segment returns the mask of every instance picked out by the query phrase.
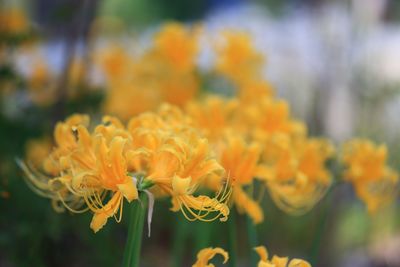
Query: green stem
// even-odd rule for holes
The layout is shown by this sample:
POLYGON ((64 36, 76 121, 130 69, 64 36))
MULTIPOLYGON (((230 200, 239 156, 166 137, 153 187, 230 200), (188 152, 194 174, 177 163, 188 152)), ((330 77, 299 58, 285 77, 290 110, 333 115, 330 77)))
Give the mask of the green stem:
POLYGON ((124 254, 122 267, 137 267, 139 266, 141 246, 142 240, 143 229, 147 204, 147 197, 145 193, 140 193, 139 199, 130 204, 130 215, 128 231, 128 236, 124 254))
POLYGON ((237 265, 237 231, 236 222, 237 224, 236 217, 236 212, 235 208, 232 208, 229 217, 227 224, 228 222, 228 238, 229 260, 229 266, 232 267, 236 267, 237 265))
POLYGON ((333 202, 334 198, 332 190, 333 186, 332 186, 330 190, 328 191, 326 200, 326 204, 323 206, 322 211, 319 222, 317 228, 315 232, 314 239, 312 243, 311 254, 311 265, 316 266, 318 262, 321 246, 327 223, 328 223, 329 216, 331 216, 333 211, 333 202))
POLYGON ((196 230, 194 234, 194 247, 195 249, 194 254, 196 255, 200 250, 205 248, 211 246, 211 240, 213 228, 213 223, 211 222, 205 222, 199 221, 194 224, 194 227, 196 230))
POLYGON ((257 263, 258 261, 256 253, 254 253, 254 247, 258 246, 258 239, 256 226, 253 222, 251 218, 248 216, 246 216, 246 224, 247 228, 248 240, 250 251, 250 266, 257 266, 257 263))
POLYGON ((187 220, 180 217, 181 216, 176 216, 176 220, 174 232, 174 237, 172 247, 172 253, 171 266, 177 267, 182 266, 182 259, 184 258, 184 254, 186 245, 186 241, 188 234, 188 222, 187 220))

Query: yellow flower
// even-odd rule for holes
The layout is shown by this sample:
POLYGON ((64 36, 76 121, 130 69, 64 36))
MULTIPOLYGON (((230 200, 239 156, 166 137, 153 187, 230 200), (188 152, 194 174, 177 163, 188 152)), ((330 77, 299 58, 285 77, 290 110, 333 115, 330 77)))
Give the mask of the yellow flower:
POLYGON ((235 113, 239 107, 239 102, 234 99, 224 99, 220 97, 211 95, 201 101, 192 101, 188 103, 185 110, 189 116, 193 119, 195 126, 204 132, 205 136, 210 140, 214 142, 221 138, 221 137, 228 128, 234 127, 234 121, 235 113))
POLYGON ((130 202, 138 198, 138 191, 152 192, 158 196, 171 196, 174 211, 181 210, 187 219, 209 221, 219 218, 222 222, 226 220, 230 211, 226 204, 231 192, 228 183, 215 198, 202 195, 194 195, 205 179, 209 176, 222 176, 224 170, 217 162, 211 151, 207 141, 194 129, 190 127, 190 121, 176 108, 164 105, 157 113, 147 113, 132 119, 127 129, 119 120, 113 117, 105 116, 102 122, 91 133, 88 129, 89 117, 82 115, 73 115, 65 121, 57 124, 54 135, 56 146, 44 162, 45 175, 29 168, 25 164, 19 163, 26 173, 29 184, 38 194, 50 198, 59 210, 64 207, 72 212, 79 213, 90 209, 94 214, 90 227, 96 232, 102 228, 110 217, 114 217, 117 222, 121 221, 124 201, 130 202))
POLYGON ((85 200, 90 209, 95 213, 90 226, 96 232, 103 227, 109 217, 114 216, 120 208, 122 214, 122 206, 123 202, 122 198, 125 198, 129 202, 138 198, 138 192, 136 187, 136 183, 132 177, 128 176, 127 165, 123 154, 125 145, 127 140, 119 136, 112 139, 111 143, 108 146, 104 137, 98 136, 95 141, 96 141, 97 167, 95 172, 86 174, 88 176, 79 177, 79 182, 72 182, 76 184, 77 189, 87 187, 83 190, 93 190, 100 189, 99 191, 92 194, 84 195, 85 200), (102 199, 103 194, 102 189, 110 191, 112 195, 110 200, 104 205, 102 199), (83 181, 85 178, 92 181, 90 182, 95 184, 93 187, 89 187, 87 181, 83 181))
POLYGON ((146 86, 140 87, 134 83, 126 82, 117 82, 111 84, 106 97, 104 104, 104 109, 106 113, 112 114, 117 116, 125 121, 129 120, 133 116, 137 115, 143 112, 148 111, 154 110, 159 104, 162 100, 160 93, 157 90, 157 88, 146 86))
MULTIPOLYGON (((226 220, 229 213, 229 210, 225 203, 229 200, 230 191, 227 187, 223 188, 216 198, 210 198, 206 196, 192 196, 196 189, 210 176, 221 176, 224 170, 212 155, 209 145, 206 139, 200 137, 195 130, 187 126, 179 127, 174 123, 174 119, 165 121, 158 117, 148 113, 133 119, 130 123, 128 128, 133 138, 133 146, 137 150, 127 154, 130 164, 140 172, 145 173, 144 181, 153 184, 165 194, 172 196, 173 206, 172 210, 176 211, 181 210, 186 218, 190 220, 202 220, 206 221, 213 220, 222 216, 221 221, 226 220), (155 123, 155 127, 148 127, 144 129, 140 126, 152 123, 155 123), (208 216, 211 212, 217 214, 211 218, 208 216)), ((178 113, 174 116, 180 116, 178 113)))
POLYGON ((269 82, 261 80, 255 80, 257 81, 250 80, 252 81, 247 81, 242 84, 239 86, 238 95, 239 99, 244 103, 248 105, 258 101, 261 97, 261 99, 267 97, 273 97, 274 95, 274 90, 272 86, 269 82))
POLYGON ((260 156, 260 146, 254 143, 250 144, 246 144, 242 138, 231 135, 228 135, 225 147, 222 149, 222 153, 220 159, 221 164, 225 169, 229 177, 233 182, 233 201, 239 211, 244 211, 248 214, 255 224, 259 223, 263 221, 263 212, 259 204, 255 201, 244 191, 242 187, 248 185, 252 185, 254 179, 258 168, 258 164, 260 156))
POLYGON ((9 8, 0 11, 0 33, 7 34, 14 34, 16 35, 26 33, 28 29, 29 24, 26 15, 21 9, 15 8, 9 8))
POLYGON ((156 34, 154 42, 155 50, 160 56, 164 60, 172 67, 179 72, 183 72, 192 71, 194 67, 195 62, 198 52, 198 44, 199 28, 195 28, 195 29, 191 31, 185 28, 184 25, 177 23, 169 23, 164 25, 160 31, 156 34))
POLYGON ((224 32, 225 43, 217 49, 218 56, 216 64, 216 70, 220 73, 238 84, 240 84, 247 81, 258 80, 260 76, 264 59, 261 53, 257 52, 252 43, 250 36, 244 33, 236 32, 224 32))
MULTIPOLYGON (((89 123, 89 118, 87 115, 75 114, 66 119, 65 122, 61 122, 57 123, 54 132, 54 139, 56 147, 53 150, 49 156, 44 162, 44 166, 43 167, 46 172, 51 175, 56 175, 63 171, 63 162, 65 163, 64 159, 70 155, 74 149, 78 148, 78 141, 76 137, 76 131, 79 125, 87 127, 89 123)), ((83 131, 83 128, 80 130, 83 131)))
POLYGON ((32 67, 32 71, 29 75, 28 80, 28 85, 29 95, 33 102, 38 105, 48 105, 54 102, 56 96, 55 93, 56 88, 48 66, 42 59, 40 61, 39 59, 34 62, 34 66, 32 67))
POLYGON ((267 249, 263 246, 259 246, 254 248, 254 249, 260 257, 260 261, 258 263, 258 267, 311 267, 311 265, 306 261, 299 259, 292 259, 289 263, 288 257, 279 257, 275 255, 274 255, 270 261, 268 258, 268 253, 267 249))
POLYGON ((228 261, 229 257, 227 252, 223 249, 218 247, 214 248, 210 247, 209 248, 205 248, 199 251, 197 255, 197 261, 191 266, 194 267, 214 267, 214 264, 208 263, 208 262, 218 254, 222 255, 224 258, 223 264, 224 262, 224 264, 228 261))
POLYGON ((344 145, 342 159, 347 168, 344 174, 344 179, 352 183, 355 189, 357 195, 367 206, 367 208, 370 213, 374 213, 384 206, 392 202, 394 199, 398 189, 398 173, 389 167, 387 165, 387 149, 386 145, 376 145, 369 140, 361 139, 357 139, 350 141, 344 145))
POLYGON ((100 51, 100 54, 95 56, 95 60, 103 71, 107 79, 110 83, 114 83, 122 79, 127 79, 127 76, 129 76, 133 63, 128 53, 120 46, 116 45, 112 45, 100 51))
POLYGON ((287 134, 291 136, 304 136, 306 133, 306 128, 304 124, 291 118, 289 106, 287 102, 283 100, 273 99, 269 97, 260 97, 260 99, 252 105, 244 106, 244 116, 243 120, 254 127, 253 134, 256 139, 263 141, 275 134, 287 134))
POLYGON ((114 114, 123 119, 127 120, 131 117, 147 111, 154 111, 162 102, 167 102, 175 105, 182 106, 195 96, 199 88, 200 83, 195 64, 198 50, 198 29, 190 30, 178 23, 173 23, 164 25, 154 37, 153 43, 140 55, 134 58, 118 47, 111 48, 110 51, 101 54, 99 62, 106 75, 108 88, 104 107, 107 113, 114 114))
POLYGON ((331 176, 325 165, 326 161, 332 156, 334 151, 333 147, 328 141, 321 139, 309 139, 303 138, 295 140, 284 135, 282 136, 276 136, 267 143, 263 157, 264 164, 258 168, 258 176, 265 180, 272 198, 279 208, 290 214, 302 214, 310 210, 325 194, 331 183, 331 176))
POLYGON ((49 139, 45 138, 41 139, 33 139, 28 141, 26 145, 26 161, 30 164, 31 164, 36 168, 42 168, 42 166, 43 162, 50 152, 52 147, 52 145, 49 139))
POLYGON ((54 133, 54 137, 56 146, 44 160, 42 167, 35 165, 31 165, 28 157, 28 165, 18 160, 17 162, 25 173, 28 184, 33 191, 42 196, 51 199, 53 207, 56 211, 60 212, 64 211, 64 207, 73 210, 81 208, 84 203, 80 197, 70 192, 66 185, 71 182, 71 175, 67 172, 71 167, 70 158, 74 150, 78 148, 79 142, 76 138, 77 132, 85 133, 85 125, 89 124, 89 119, 86 115, 75 114, 70 117, 64 122, 57 123, 54 133), (37 170, 43 169, 43 173, 37 170))

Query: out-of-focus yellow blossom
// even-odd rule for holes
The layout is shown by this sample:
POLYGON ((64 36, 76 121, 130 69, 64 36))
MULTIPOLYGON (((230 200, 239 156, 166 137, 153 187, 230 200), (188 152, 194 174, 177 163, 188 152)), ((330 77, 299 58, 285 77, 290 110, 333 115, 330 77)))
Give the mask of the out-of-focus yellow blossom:
POLYGON ((140 55, 135 58, 133 58, 120 48, 114 48, 108 54, 102 55, 100 61, 102 68, 106 74, 109 90, 107 94, 105 106, 106 112, 117 115, 127 121, 130 117, 146 111, 154 110, 163 102, 167 102, 175 105, 182 106, 194 97, 198 90, 200 82, 195 65, 198 51, 198 41, 199 31, 195 26, 193 30, 177 23, 171 23, 164 26, 154 37, 153 44, 140 55))
POLYGON ((157 113, 146 113, 132 119, 127 128, 117 119, 109 116, 104 117, 103 122, 94 128, 93 132, 88 131, 89 117, 82 115, 75 115, 56 125, 54 135, 56 146, 44 162, 43 168, 46 175, 30 169, 25 165, 21 164, 26 173, 31 186, 41 195, 52 199, 56 207, 63 205, 72 212, 83 212, 90 209, 94 214, 90 227, 96 232, 102 228, 110 217, 114 217, 118 222, 121 221, 124 199, 130 202, 138 198, 138 191, 151 190, 154 194, 171 197, 173 204, 172 210, 177 211, 181 210, 187 219, 209 221, 218 218, 225 222, 229 213, 226 203, 229 199, 231 190, 227 184, 215 198, 202 195, 194 195, 196 190, 208 176, 222 176, 224 171, 213 156, 206 139, 201 137, 197 131, 189 126, 189 120, 176 108, 165 106, 157 113))
POLYGON ((199 251, 197 255, 197 261, 191 266, 194 267, 214 267, 215 265, 208 262, 218 254, 222 255, 224 259, 223 263, 225 264, 228 261, 229 257, 228 253, 223 249, 218 247, 213 248, 209 247, 210 248, 205 248, 199 251))
POLYGON ((260 257, 260 261, 258 263, 258 267, 311 267, 311 265, 306 261, 299 259, 293 259, 289 261, 288 257, 281 257, 274 255, 269 261, 269 257, 267 249, 263 246, 259 246, 254 248, 254 249, 260 257))
POLYGON ((378 211, 379 209, 393 201, 398 190, 398 173, 392 169, 387 164, 387 148, 385 144, 377 145, 370 141, 365 139, 356 139, 350 141, 344 145, 342 159, 347 168, 344 174, 344 179, 352 183, 355 189, 357 195, 366 205, 369 212, 374 213, 378 211))
POLYGON ((28 77, 27 89, 29 90, 29 96, 34 103, 38 105, 48 105, 52 103, 55 99, 55 87, 53 82, 53 78, 48 66, 43 60, 36 60, 34 63, 34 67, 32 67, 31 72, 28 77))
POLYGON ((154 49, 166 63, 178 72, 186 72, 191 71, 194 69, 198 51, 198 42, 199 28, 190 31, 181 24, 177 23, 170 23, 165 25, 161 31, 155 36, 154 45, 154 49))
POLYGON ((101 50, 96 60, 99 65, 104 72, 105 76, 109 83, 119 82, 123 79, 130 79, 129 75, 131 75, 132 66, 132 62, 131 57, 122 47, 115 45, 107 47, 106 49, 101 50))
POLYGON ((295 140, 283 135, 272 138, 267 144, 264 152, 263 159, 264 165, 258 169, 259 177, 265 179, 268 188, 272 198, 279 208, 290 214, 303 214, 312 208, 321 198, 324 195, 331 184, 331 176, 325 165, 327 160, 333 155, 334 149, 331 143, 324 139, 304 138, 295 140))
POLYGON ((223 149, 220 158, 221 165, 225 168, 227 174, 232 181, 234 186, 233 191, 233 200, 235 205, 239 211, 244 211, 252 219, 255 224, 259 223, 263 221, 263 212, 259 204, 255 201, 244 191, 243 186, 248 186, 252 184, 257 172, 261 149, 259 145, 254 143, 248 144, 241 138, 232 135, 228 135, 225 147, 223 149))
POLYGON ((269 82, 261 80, 256 80, 258 81, 249 81, 244 83, 240 85, 238 93, 238 97, 241 101, 241 102, 245 104, 250 105, 256 102, 265 97, 273 97, 274 95, 274 90, 272 86, 269 82))
POLYGON ((84 82, 85 68, 83 60, 79 58, 74 58, 74 59, 71 64, 70 68, 69 79, 69 84, 67 94, 68 92, 68 97, 73 98, 78 96, 81 92, 82 91, 78 91, 84 87, 81 86, 83 82, 84 82))
POLYGON ((304 136, 306 132, 306 126, 301 122, 296 120, 291 117, 289 105, 285 100, 275 99, 268 97, 262 97, 252 105, 244 106, 244 116, 243 120, 245 121, 254 128, 253 133, 255 138, 261 141, 264 141, 276 134, 283 134, 295 137, 298 136, 304 136))
POLYGON ((28 31, 29 25, 28 19, 26 15, 23 11, 23 10, 16 8, 5 8, 7 9, 0 10, 0 34, 9 35, 17 35, 26 33, 28 31))
POLYGON ((224 99, 220 97, 216 96, 208 96, 207 98, 201 101, 193 101, 189 102, 185 109, 188 115, 193 119, 195 126, 203 131, 207 138, 213 142, 215 142, 220 139, 228 128, 234 127, 234 121, 235 113, 239 107, 239 102, 235 99, 224 99))
POLYGON ((51 152, 52 144, 49 139, 44 138, 42 139, 33 139, 28 141, 26 145, 26 161, 30 164, 31 164, 37 168, 41 168, 43 162, 51 152))
POLYGON ((217 54, 216 71, 221 74, 240 85, 245 82, 256 80, 260 79, 262 69, 264 61, 263 55, 255 49, 252 43, 250 36, 241 32, 226 32, 222 35, 225 37, 223 45, 217 48, 217 54))

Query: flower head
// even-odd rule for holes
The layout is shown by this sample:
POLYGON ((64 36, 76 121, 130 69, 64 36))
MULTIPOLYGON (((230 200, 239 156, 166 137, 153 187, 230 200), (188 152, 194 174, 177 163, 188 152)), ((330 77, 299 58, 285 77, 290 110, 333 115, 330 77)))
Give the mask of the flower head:
POLYGON ((159 54, 166 62, 168 64, 178 71, 181 72, 185 72, 193 70, 195 62, 198 52, 198 45, 199 27, 192 30, 185 28, 182 24, 176 23, 170 23, 165 25, 164 25, 160 32, 156 34, 154 42, 154 46, 155 52, 159 54))
POLYGON ((260 257, 260 261, 258 263, 258 267, 311 267, 311 265, 306 261, 299 259, 292 259, 289 263, 288 257, 281 257, 274 255, 269 261, 268 253, 267 249, 263 246, 259 246, 254 248, 254 249, 259 256, 260 257))
POLYGON ((263 157, 264 164, 259 168, 259 176, 265 180, 272 198, 279 208, 291 214, 303 214, 312 208, 322 197, 325 194, 331 183, 331 176, 325 165, 326 161, 332 156, 334 151, 333 147, 327 140, 308 138, 294 140, 286 136, 278 136, 268 141, 263 157))
POLYGON ((373 213, 382 207, 393 201, 398 188, 398 173, 389 167, 387 165, 387 149, 386 145, 377 145, 368 140, 362 139, 356 139, 350 141, 344 145, 342 159, 347 168, 344 174, 344 179, 352 183, 359 198, 364 201, 369 212, 373 213))
POLYGON ((254 47, 249 36, 247 34, 238 32, 224 32, 225 42, 218 49, 218 56, 216 64, 216 70, 220 73, 238 84, 248 81, 254 80, 258 80, 261 72, 264 58, 254 47))
POLYGON ((244 186, 252 185, 254 179, 257 173, 261 150, 259 145, 255 143, 248 144, 240 137, 232 135, 228 135, 226 138, 226 143, 222 146, 220 160, 222 165, 225 169, 229 177, 233 182, 233 200, 235 205, 239 211, 243 211, 250 216, 254 223, 259 223, 263 221, 263 212, 259 204, 254 200, 244 191, 244 186))
POLYGON ((228 253, 223 249, 218 247, 214 248, 210 247, 209 248, 205 248, 199 251, 197 255, 197 261, 191 266, 194 267, 214 267, 214 265, 210 263, 211 264, 207 263, 218 254, 222 255, 224 259, 223 263, 225 264, 228 260, 229 258, 228 253))

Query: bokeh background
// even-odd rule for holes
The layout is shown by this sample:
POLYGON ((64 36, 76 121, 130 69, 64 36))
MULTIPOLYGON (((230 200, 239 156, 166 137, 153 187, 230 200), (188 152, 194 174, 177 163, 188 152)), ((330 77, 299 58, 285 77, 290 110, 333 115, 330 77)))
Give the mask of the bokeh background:
MULTIPOLYGON (((400 171, 400 0, 355 0, 351 1, 317 0, 191 0, 114 0, 110 1, 80 0, 51 0, 9 1, 1 0, 0 5, 1 10, 19 9, 25 13, 28 29, 15 35, 1 34, 0 41, 0 266, 120 266, 127 230, 126 219, 119 224, 110 221, 105 229, 95 234, 89 229, 90 215, 60 214, 54 212, 49 201, 34 194, 22 179, 22 173, 15 164, 15 158, 24 156, 29 139, 46 136, 51 132, 55 122, 74 112, 94 113, 102 104, 105 89, 98 74, 92 70, 90 52, 112 40, 127 44, 135 40, 145 47, 150 35, 166 21, 177 21, 190 24, 200 22, 208 32, 217 34, 223 29, 239 29, 250 33, 258 49, 268 58, 264 73, 277 90, 277 94, 290 102, 294 116, 306 121, 312 135, 326 135, 339 144, 353 136, 365 137, 388 144, 391 166, 400 171), (39 67, 44 60, 51 68, 55 86, 63 92, 62 87, 73 87, 75 97, 70 98, 60 95, 52 104, 42 105, 30 99, 27 78, 31 72, 39 67), (73 59, 77 57, 85 63, 85 76, 77 82, 68 81, 73 59)), ((400 266, 400 205, 393 205, 377 216, 369 216, 363 204, 357 200, 350 185, 341 183, 310 212, 300 217, 292 217, 278 210, 267 196, 264 200, 265 220, 258 228, 258 240, 274 254, 305 258, 317 266, 400 266)), ((226 246, 226 227, 216 221, 211 227, 200 222, 188 224, 181 215, 169 212, 169 202, 158 201, 155 207, 151 238, 144 238, 142 266, 175 266, 171 254, 180 252, 182 266, 189 266, 194 262, 196 251, 206 246, 226 246)), ((245 267, 248 254, 244 230, 239 235, 239 262, 245 267)), ((210 63, 207 51, 199 57, 199 64, 206 67, 210 63)), ((245 222, 239 218, 239 229, 245 229, 245 222)))

